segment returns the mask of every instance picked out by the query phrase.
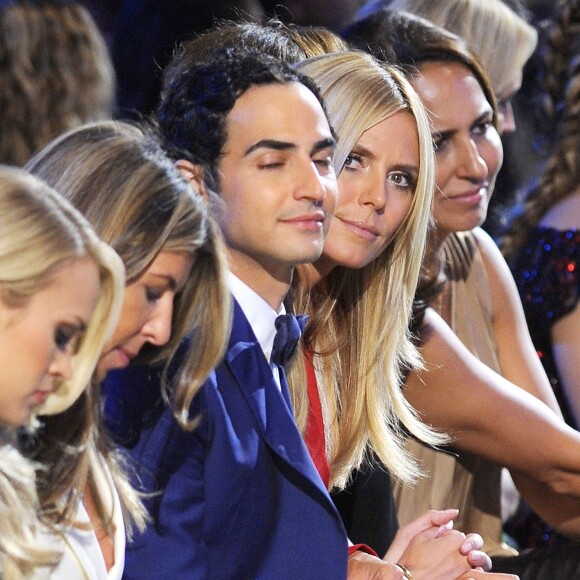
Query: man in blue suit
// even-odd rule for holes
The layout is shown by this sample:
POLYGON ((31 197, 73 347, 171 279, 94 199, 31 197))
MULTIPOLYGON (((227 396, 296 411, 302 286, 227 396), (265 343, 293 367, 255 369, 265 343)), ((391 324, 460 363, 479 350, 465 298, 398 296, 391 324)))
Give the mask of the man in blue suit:
POLYGON ((159 492, 148 500, 153 522, 128 548, 124 577, 140 579, 255 578, 346 578, 347 568, 347 540, 343 526, 295 425, 282 362, 274 360, 279 345, 276 327, 290 321, 292 334, 298 323, 290 317, 280 317, 296 264, 312 262, 320 256, 336 199, 336 178, 332 166, 335 141, 314 84, 274 58, 229 49, 201 62, 181 50, 165 73, 165 89, 158 115, 160 128, 178 167, 205 197, 222 229, 227 246, 234 308, 233 326, 225 358, 194 399, 190 416, 200 416, 199 426, 190 433, 179 428, 168 407, 152 413, 160 394, 156 383, 125 380, 116 396, 137 414, 139 425, 131 450, 144 491, 159 492))

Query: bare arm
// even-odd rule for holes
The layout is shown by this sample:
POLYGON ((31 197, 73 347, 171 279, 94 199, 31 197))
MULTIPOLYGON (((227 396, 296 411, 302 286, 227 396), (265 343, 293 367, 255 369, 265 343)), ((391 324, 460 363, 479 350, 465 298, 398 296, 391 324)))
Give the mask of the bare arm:
POLYGON ((576 540, 580 540, 580 498, 572 497, 563 493, 557 493, 553 488, 534 479, 523 473, 513 470, 509 470, 520 493, 537 514, 561 534, 576 540))
POLYGON ((498 248, 488 234, 477 227, 474 232, 488 275, 493 307, 493 321, 494 336, 498 352, 501 374, 508 380, 543 401, 556 413, 561 416, 559 407, 547 377, 537 355, 530 337, 523 309, 516 286, 510 271, 498 248))
POLYGON ((409 373, 404 394, 425 422, 451 434, 457 448, 476 453, 496 462, 523 473, 557 491, 580 496, 580 433, 570 428, 542 402, 508 381, 476 358, 463 344, 438 314, 428 308, 421 334, 422 343, 421 351, 426 367, 425 371, 409 373))

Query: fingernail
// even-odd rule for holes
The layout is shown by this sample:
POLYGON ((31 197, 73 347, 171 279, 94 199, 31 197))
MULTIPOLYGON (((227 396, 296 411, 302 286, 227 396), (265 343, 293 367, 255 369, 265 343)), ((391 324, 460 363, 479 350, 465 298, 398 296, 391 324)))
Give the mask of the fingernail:
POLYGON ((448 531, 453 529, 453 522, 449 522, 445 524, 440 526, 436 533, 436 538, 438 538, 443 535, 448 531))

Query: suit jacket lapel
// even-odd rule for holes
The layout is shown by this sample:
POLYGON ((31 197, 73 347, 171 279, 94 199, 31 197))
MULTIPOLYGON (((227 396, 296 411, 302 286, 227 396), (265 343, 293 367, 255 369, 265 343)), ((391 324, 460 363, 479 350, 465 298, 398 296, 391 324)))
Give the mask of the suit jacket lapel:
POLYGON ((264 440, 273 451, 326 494, 326 489, 312 461, 288 407, 272 374, 272 370, 263 353, 262 349, 240 307, 234 299, 234 317, 230 339, 225 359, 225 365, 242 391, 252 410, 261 429, 264 440))

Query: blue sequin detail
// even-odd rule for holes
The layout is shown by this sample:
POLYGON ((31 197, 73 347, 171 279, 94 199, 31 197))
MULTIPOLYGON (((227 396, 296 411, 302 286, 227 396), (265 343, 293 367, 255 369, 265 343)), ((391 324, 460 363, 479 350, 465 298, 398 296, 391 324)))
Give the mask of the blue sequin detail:
POLYGON ((563 316, 573 310, 577 303, 580 295, 580 281, 577 265, 580 261, 580 231, 576 230, 559 231, 549 228, 534 228, 531 233, 526 245, 522 250, 512 269, 524 308, 531 336, 537 351, 542 353, 541 359, 565 414, 567 421, 574 425, 567 402, 562 391, 561 382, 556 371, 551 348, 550 331, 552 325, 563 316))
MULTIPOLYGON (((565 390, 558 375, 554 360, 550 334, 552 325, 576 306, 580 295, 578 270, 577 266, 580 262, 580 231, 575 230, 559 231, 548 228, 535 228, 531 232, 526 245, 522 250, 512 270, 520 293, 532 339, 540 360, 546 371, 567 423, 577 428, 565 394, 565 390)), ((534 514, 523 511, 509 525, 510 534, 520 542, 522 548, 527 548, 559 545, 562 540, 556 532, 534 514)))

